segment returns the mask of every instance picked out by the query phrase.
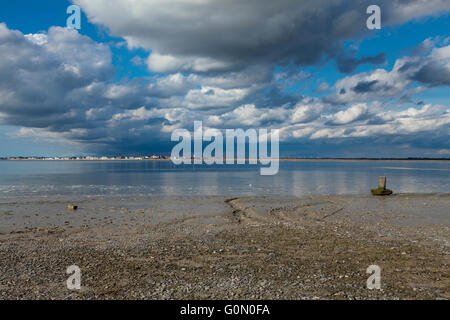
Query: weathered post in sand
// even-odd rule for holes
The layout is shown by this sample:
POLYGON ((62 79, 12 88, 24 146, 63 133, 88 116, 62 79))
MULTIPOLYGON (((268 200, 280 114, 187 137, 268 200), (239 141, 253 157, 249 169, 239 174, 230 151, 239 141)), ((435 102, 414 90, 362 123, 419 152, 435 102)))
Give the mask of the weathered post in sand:
POLYGON ((390 195, 394 192, 393 191, 386 188, 387 184, 387 178, 385 177, 379 177, 378 180, 378 188, 376 189, 372 189, 371 191, 372 195, 379 196, 385 196, 390 195))
POLYGON ((379 177, 378 180, 378 188, 381 189, 386 189, 386 184, 387 178, 385 177, 379 177))

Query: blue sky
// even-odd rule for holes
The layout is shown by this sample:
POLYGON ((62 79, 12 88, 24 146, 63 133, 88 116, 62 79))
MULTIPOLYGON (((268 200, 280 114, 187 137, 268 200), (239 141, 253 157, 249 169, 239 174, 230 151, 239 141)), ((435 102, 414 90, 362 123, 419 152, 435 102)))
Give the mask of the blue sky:
POLYGON ((356 8, 350 0, 334 6, 326 2, 282 0, 278 4, 264 5, 265 0, 229 1, 208 0, 200 7, 193 1, 122 0, 20 1, 2 3, 0 10, 0 44, 3 54, 0 60, 0 156, 24 155, 137 154, 170 153, 170 132, 177 128, 192 129, 194 120, 202 120, 206 126, 220 128, 276 128, 281 130, 283 156, 344 157, 449 157, 450 95, 450 22, 449 7, 444 0, 433 0, 424 4, 420 0, 400 1, 379 1, 382 14, 382 30, 367 30, 365 9, 370 1, 361 1, 356 8), (66 29, 66 8, 74 2, 82 8, 81 31, 66 29))

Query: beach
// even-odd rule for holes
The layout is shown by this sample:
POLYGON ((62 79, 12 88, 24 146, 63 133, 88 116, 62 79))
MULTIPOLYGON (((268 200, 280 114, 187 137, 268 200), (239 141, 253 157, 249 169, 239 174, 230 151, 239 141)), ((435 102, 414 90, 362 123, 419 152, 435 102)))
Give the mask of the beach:
MULTIPOLYGON (((315 311, 336 311, 304 300, 450 300, 450 0, 336 1, 107 0, 25 1, 3 1, 0 18, 0 300, 20 300, 144 300, 143 307, 155 314, 162 312, 167 318, 245 316, 281 317, 280 310, 299 315, 307 304, 315 311), (261 306, 271 310, 262 315, 261 306)), ((386 311, 368 307, 365 312, 386 311)))
POLYGON ((281 196, 183 196, 108 195, 22 196, 2 198, 0 205, 0 299, 275 299, 279 300, 306 299, 450 299, 450 218, 448 214, 450 194, 427 194, 399 194, 389 197, 374 197, 366 195, 328 195, 299 197, 281 196), (68 290, 66 268, 73 264, 81 269, 81 290, 68 290), (367 268, 372 265, 381 267, 381 290, 367 289, 367 268), (67 204, 78 205, 78 210, 67 210, 67 204))

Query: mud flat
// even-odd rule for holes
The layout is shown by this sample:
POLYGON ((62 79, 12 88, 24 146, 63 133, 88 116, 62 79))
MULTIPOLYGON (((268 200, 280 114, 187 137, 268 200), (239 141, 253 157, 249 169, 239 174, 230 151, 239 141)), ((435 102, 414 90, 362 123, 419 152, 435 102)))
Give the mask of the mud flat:
POLYGON ((450 299, 450 194, 405 195, 383 198, 364 196, 323 196, 303 198, 252 197, 240 198, 209 197, 87 196, 82 198, 64 197, 0 198, 0 299, 450 299), (82 273, 80 291, 68 291, 66 268, 72 265, 78 265, 82 273), (365 284, 369 275, 365 272, 371 264, 381 267, 381 290, 368 290, 365 284), (75 211, 66 211, 68 202, 80 207, 75 211))

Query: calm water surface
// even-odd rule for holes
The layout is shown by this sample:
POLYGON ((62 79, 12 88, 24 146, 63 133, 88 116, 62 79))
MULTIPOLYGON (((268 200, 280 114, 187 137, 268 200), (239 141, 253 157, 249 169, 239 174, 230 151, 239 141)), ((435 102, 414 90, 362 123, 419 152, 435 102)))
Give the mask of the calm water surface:
POLYGON ((0 197, 35 195, 64 195, 142 194, 165 195, 267 195, 298 196, 328 194, 366 194, 377 185, 377 176, 388 176, 388 187, 399 193, 450 193, 450 161, 416 162, 391 161, 387 162, 357 162, 353 161, 343 162, 322 161, 310 162, 281 162, 278 176, 260 176, 260 166, 218 166, 194 165, 176 166, 168 161, 5 161, 0 161, 0 197))

